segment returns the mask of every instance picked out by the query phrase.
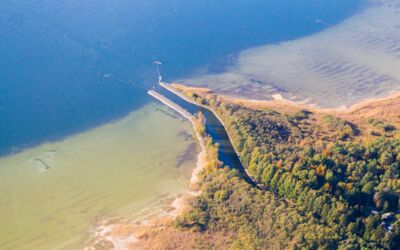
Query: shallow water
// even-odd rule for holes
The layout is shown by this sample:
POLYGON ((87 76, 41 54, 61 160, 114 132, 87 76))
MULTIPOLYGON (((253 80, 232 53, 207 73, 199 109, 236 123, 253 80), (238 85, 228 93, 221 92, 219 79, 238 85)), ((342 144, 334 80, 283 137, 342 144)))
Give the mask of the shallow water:
POLYGON ((195 160, 196 148, 191 137, 192 130, 188 122, 178 119, 167 109, 153 103, 142 88, 154 85, 157 75, 152 63, 155 59, 163 61, 162 71, 167 80, 206 72, 220 72, 236 60, 237 53, 246 48, 285 41, 313 34, 327 28, 314 20, 319 19, 336 24, 356 12, 362 1, 300 0, 223 0, 219 1, 205 0, 184 1, 180 0, 89 0, 85 1, 5 0, 0 2, 0 155, 27 150, 0 159, 0 249, 45 249, 57 247, 75 249, 86 239, 91 228, 104 219, 112 217, 132 217, 145 208, 152 210, 163 200, 185 191, 195 160), (125 116, 134 110, 132 114, 120 121, 106 123, 125 116))
POLYGON ((245 50, 240 53, 236 62, 220 74, 207 74, 192 78, 183 80, 183 82, 208 87, 223 93, 254 99, 270 99, 274 94, 279 93, 285 97, 297 101, 302 101, 324 107, 335 107, 348 106, 368 98, 383 96, 400 90, 400 0, 371 0, 369 4, 360 12, 337 25, 321 20, 317 21, 327 27, 324 31, 307 37, 272 45, 267 45, 245 50))
POLYGON ((163 61, 162 72, 167 80, 189 75, 194 71, 200 73, 206 70, 219 72, 236 59, 235 55, 246 48, 285 41, 313 34, 327 28, 314 20, 319 19, 335 24, 352 15, 360 6, 360 0, 268 0, 195 0, 191 1, 179 0, 87 0, 83 1, 13 0, 2 0, 0 6, 0 155, 42 143, 49 140, 55 141, 123 116, 151 101, 141 89, 132 86, 153 85, 157 77, 153 63, 155 59, 163 61))
POLYGON ((83 241, 89 236, 89 230, 104 219, 115 217, 133 218, 144 209, 155 209, 162 201, 187 191, 187 183, 195 165, 196 147, 193 147, 192 130, 190 123, 176 118, 174 113, 159 105, 152 104, 134 112, 122 120, 73 136, 63 141, 43 145, 18 154, 0 159, 0 249, 50 249, 58 247, 62 249, 82 249, 83 241))

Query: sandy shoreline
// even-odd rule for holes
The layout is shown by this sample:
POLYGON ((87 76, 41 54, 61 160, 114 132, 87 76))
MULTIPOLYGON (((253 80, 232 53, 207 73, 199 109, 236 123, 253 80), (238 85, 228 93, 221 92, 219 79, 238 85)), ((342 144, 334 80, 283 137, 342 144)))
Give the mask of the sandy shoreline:
POLYGON ((193 191, 176 197, 170 204, 165 206, 162 210, 143 218, 135 220, 123 219, 119 218, 113 219, 111 218, 103 221, 92 231, 88 247, 84 248, 86 250, 109 249, 116 249, 120 250, 131 249, 141 249, 140 245, 142 238, 145 238, 148 231, 155 228, 162 228, 168 225, 179 215, 185 210, 190 199, 200 194, 201 192, 197 191, 198 175, 204 167, 206 154, 205 150, 202 150, 198 155, 196 166, 193 170, 192 175, 190 179, 189 186, 193 191))
POLYGON ((272 108, 283 110, 285 112, 294 112, 297 110, 307 110, 315 113, 332 115, 360 125, 360 126, 365 132, 370 133, 372 128, 370 124, 368 124, 368 118, 372 117, 379 120, 390 123, 400 129, 400 120, 398 114, 400 114, 400 92, 396 92, 380 98, 371 98, 365 99, 349 107, 333 108, 320 108, 302 103, 298 103, 284 99, 265 101, 243 99, 223 96, 224 99, 232 103, 242 105, 249 108, 259 109, 272 108))
MULTIPOLYGON (((280 94, 275 94, 271 96, 272 100, 263 100, 240 97, 229 95, 219 94, 208 88, 190 86, 179 83, 172 83, 171 86, 177 90, 189 91, 193 91, 202 95, 215 94, 225 99, 234 103, 238 103, 249 106, 260 107, 266 106, 267 107, 273 106, 288 105, 310 110, 315 111, 327 113, 350 113, 369 105, 394 99, 400 98, 400 91, 396 91, 388 94, 382 97, 366 98, 352 105, 348 106, 341 106, 334 108, 324 108, 320 107, 316 104, 308 104, 303 101, 295 101, 285 98, 280 94)), ((189 100, 190 102, 203 107, 205 106, 196 103, 189 100)))
POLYGON ((337 107, 339 103, 350 106, 361 101, 366 97, 371 98, 388 94, 400 90, 400 57, 399 40, 400 0, 373 0, 366 3, 353 15, 340 22, 314 34, 276 44, 267 44, 250 48, 240 51, 233 62, 219 72, 205 71, 198 74, 178 80, 182 83, 215 90, 219 94, 236 96, 262 100, 280 94, 285 98, 295 101, 305 101, 309 104, 317 103, 322 107, 337 107))
POLYGON ((165 213, 173 208, 169 207, 177 195, 188 192, 187 185, 196 164, 199 148, 194 140, 191 125, 161 104, 153 103, 134 112, 122 119, 67 138, 59 142, 44 144, 9 157, 2 158, 0 164, 2 201, 0 205, 3 224, 0 228, 4 247, 8 249, 49 249, 56 248, 81 249, 86 246, 91 232, 96 230, 95 226, 101 226, 104 218, 108 220, 104 222, 119 221, 113 218, 130 219, 145 218, 148 213, 165 213), (160 123, 164 126, 152 126, 160 123), (20 240, 12 240, 19 236, 20 240))
MULTIPOLYGON (((201 135, 196 131, 194 117, 185 116, 178 111, 181 115, 189 120, 195 133, 201 149, 197 157, 196 167, 193 169, 188 186, 192 191, 176 197, 170 204, 165 206, 161 211, 143 218, 135 220, 123 219, 115 219, 111 218, 103 221, 92 231, 88 247, 84 250, 111 249, 141 249, 140 244, 141 238, 146 237, 146 231, 156 228, 161 228, 171 223, 187 206, 188 200, 200 194, 198 190, 198 175, 204 169, 207 154, 204 141, 201 135)), ((170 108, 175 109, 173 105, 168 105, 170 108)))
MULTIPOLYGON (((98 249, 141 249, 140 244, 142 239, 146 238, 147 233, 153 229, 159 229, 168 225, 187 207, 189 199, 199 195, 199 191, 193 191, 175 198, 169 206, 164 209, 162 213, 155 214, 143 220, 137 221, 113 221, 105 222, 97 228, 93 235, 90 247, 86 248, 87 250, 98 249)), ((302 103, 298 103, 284 98, 280 95, 274 96, 274 100, 259 100, 243 99, 227 96, 221 96, 229 101, 247 106, 258 107, 291 106, 303 109, 308 109, 315 112, 336 113, 351 113, 370 105, 396 99, 400 99, 400 93, 394 93, 382 98, 366 99, 354 105, 344 108, 334 108, 330 109, 318 108, 302 103)), ((197 158, 196 166, 193 170, 189 183, 189 187, 193 190, 197 190, 198 180, 198 175, 204 167, 207 155, 205 148, 204 141, 201 136, 196 132, 194 120, 188 118, 192 125, 201 148, 197 158)), ((204 106, 186 98, 181 92, 180 88, 188 90, 196 90, 196 87, 189 87, 179 84, 165 87, 170 88, 180 96, 184 97, 188 101, 200 106, 204 106)), ((213 93, 210 90, 202 88, 198 90, 203 94, 213 93)), ((214 111, 207 107, 204 107, 213 112, 219 120, 219 118, 214 111)))

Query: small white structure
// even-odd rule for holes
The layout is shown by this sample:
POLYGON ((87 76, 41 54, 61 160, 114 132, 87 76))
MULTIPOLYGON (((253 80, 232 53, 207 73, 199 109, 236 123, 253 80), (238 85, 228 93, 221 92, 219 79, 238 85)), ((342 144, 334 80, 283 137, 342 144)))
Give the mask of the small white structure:
POLYGON ((155 66, 156 65, 159 81, 159 83, 162 82, 162 76, 160 72, 159 65, 162 65, 162 63, 158 61, 154 61, 155 66))

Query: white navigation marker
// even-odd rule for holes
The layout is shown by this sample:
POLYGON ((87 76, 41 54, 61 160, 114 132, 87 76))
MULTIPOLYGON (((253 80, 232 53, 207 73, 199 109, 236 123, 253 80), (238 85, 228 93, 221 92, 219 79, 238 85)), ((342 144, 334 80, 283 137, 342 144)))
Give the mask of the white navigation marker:
POLYGON ((163 64, 159 61, 154 61, 154 63, 156 66, 159 79, 159 83, 162 82, 162 77, 160 72, 159 65, 161 65, 163 64))

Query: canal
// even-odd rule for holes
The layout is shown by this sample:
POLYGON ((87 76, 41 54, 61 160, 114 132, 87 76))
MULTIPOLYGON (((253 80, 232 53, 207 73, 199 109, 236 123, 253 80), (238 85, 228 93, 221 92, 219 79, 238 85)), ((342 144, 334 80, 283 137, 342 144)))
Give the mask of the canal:
POLYGON ((213 142, 219 144, 219 151, 218 156, 220 161, 226 166, 233 169, 237 170, 242 178, 253 186, 258 186, 253 180, 247 173, 238 156, 234 149, 232 144, 226 131, 224 126, 214 114, 214 113, 207 109, 189 102, 179 96, 164 88, 160 86, 154 88, 156 91, 166 97, 173 102, 177 104, 186 110, 193 115, 195 115, 199 112, 202 112, 206 119, 206 125, 205 123, 206 132, 213 140, 213 142))

